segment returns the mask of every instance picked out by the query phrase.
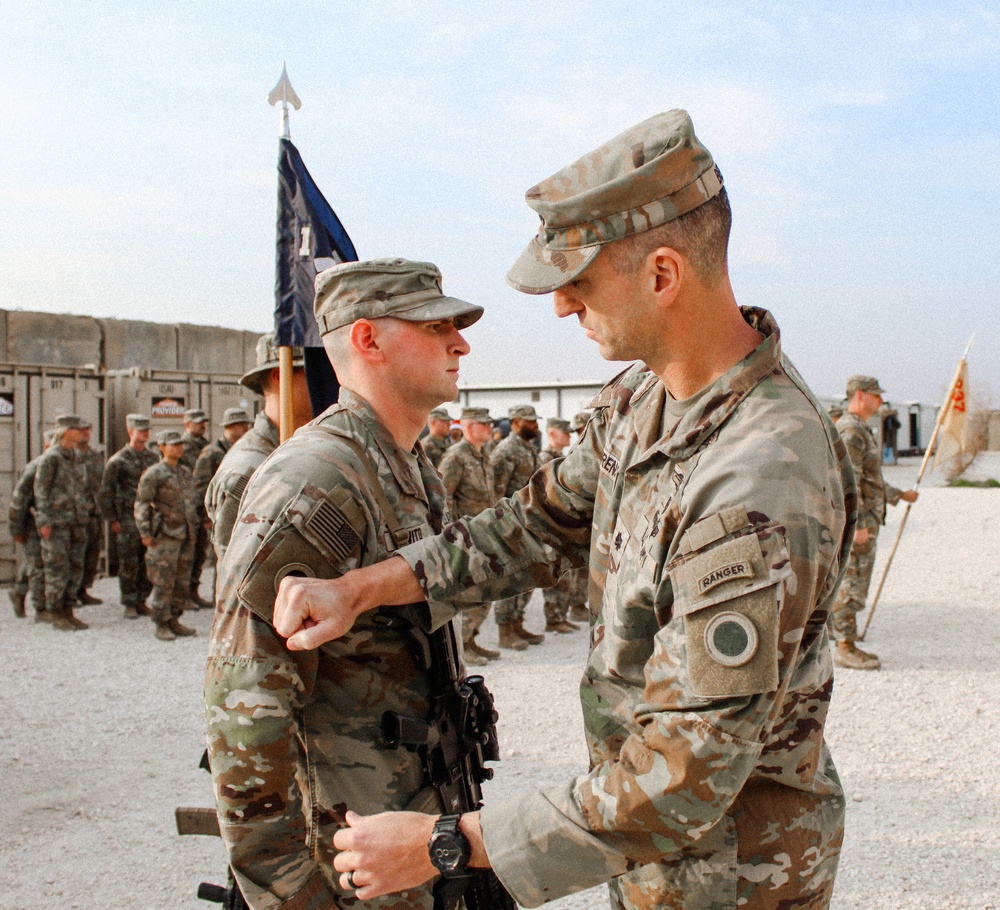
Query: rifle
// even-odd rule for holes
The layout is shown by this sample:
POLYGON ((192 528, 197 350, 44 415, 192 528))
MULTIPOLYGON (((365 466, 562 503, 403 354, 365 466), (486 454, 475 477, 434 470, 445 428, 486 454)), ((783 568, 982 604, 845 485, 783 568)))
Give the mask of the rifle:
MULTIPOLYGON (((485 763, 500 759, 496 728, 497 714, 492 696, 480 675, 463 677, 458 644, 453 622, 449 622, 429 635, 423 634, 408 620, 396 613, 380 610, 374 620, 388 627, 409 631, 416 646, 417 658, 431 680, 431 702, 428 720, 419 720, 388 711, 382 716, 382 736, 388 748, 404 748, 420 755, 428 783, 437 790, 447 815, 474 811, 482 806, 482 781, 492 779, 494 773, 485 763)), ((517 905, 491 869, 470 869, 468 876, 449 879, 442 878, 434 885, 434 910, 455 910, 464 896, 465 910, 516 910, 517 905)))

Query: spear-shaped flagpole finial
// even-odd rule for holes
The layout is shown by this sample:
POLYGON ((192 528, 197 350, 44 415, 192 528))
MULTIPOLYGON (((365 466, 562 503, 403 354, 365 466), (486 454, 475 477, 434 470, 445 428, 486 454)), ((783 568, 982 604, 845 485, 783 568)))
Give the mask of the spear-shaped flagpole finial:
POLYGON ((268 96, 269 105, 275 105, 281 102, 282 126, 281 138, 290 138, 288 111, 289 103, 298 111, 301 107, 301 102, 294 90, 287 75, 286 66, 283 62, 282 74, 278 83, 268 96))

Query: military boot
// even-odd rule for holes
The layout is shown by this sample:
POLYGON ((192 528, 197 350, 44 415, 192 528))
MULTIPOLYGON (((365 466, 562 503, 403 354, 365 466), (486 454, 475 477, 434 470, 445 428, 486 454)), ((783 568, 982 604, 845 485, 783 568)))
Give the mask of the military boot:
POLYGON ((544 640, 544 634, 540 634, 532 633, 525 629, 523 623, 523 619, 518 619, 513 624, 515 633, 530 645, 541 644, 544 640))
POLYGON ((13 606, 15 617, 22 618, 26 617, 25 598, 25 594, 11 589, 8 593, 13 606))
POLYGON ((499 643, 501 647, 519 651, 526 650, 528 646, 526 641, 522 637, 518 635, 515 629, 515 623, 509 622, 507 623, 498 623, 499 637, 499 643))
POLYGON ((876 655, 859 650, 852 641, 837 641, 834 656, 834 664, 839 667, 862 670, 880 670, 880 662, 876 655))
POLYGON ((205 609, 214 610, 214 604, 205 600, 200 597, 197 585, 192 585, 189 596, 189 600, 192 605, 190 609, 205 609))
POLYGON ((573 621, 582 623, 589 624, 590 616, 589 610, 585 604, 575 604, 570 608, 569 615, 569 619, 573 621))
POLYGON ((82 630, 89 629, 90 625, 74 616, 72 607, 67 607, 64 612, 64 616, 75 629, 82 630))
POLYGON ((158 640, 167 641, 172 641, 176 640, 176 636, 167 624, 158 624, 155 629, 155 636, 158 640))
POLYGON ((98 605, 103 604, 103 600, 95 597, 85 590, 81 590, 76 597, 81 605, 98 605))
POLYGON ((124 610, 124 618, 129 619, 138 619, 139 615, 136 607, 132 605, 127 605, 124 610))
POLYGON ((501 658, 501 653, 495 650, 486 648, 479 644, 473 636, 466 645, 466 651, 471 651, 488 660, 495 660, 501 658))
POLYGON ((175 617, 170 619, 166 626, 177 636, 184 637, 197 635, 197 631, 193 628, 183 625, 178 617, 175 617))
POLYGON ((562 634, 568 634, 579 629, 579 626, 564 619, 558 619, 546 623, 545 632, 556 632, 562 634))
POLYGON ((464 648, 463 651, 464 663, 468 666, 474 666, 478 667, 485 666, 490 662, 486 658, 478 654, 469 648, 464 648))
POLYGON ((52 623, 54 620, 54 615, 46 609, 42 608, 36 611, 34 619, 35 623, 52 623))
POLYGON ((152 610, 145 603, 141 603, 136 605, 135 609, 138 615, 147 617, 152 615, 152 610))
POLYGON ((54 628, 61 631, 75 631, 79 628, 71 621, 68 616, 69 611, 65 609, 58 611, 50 611, 52 616, 51 623, 54 628))

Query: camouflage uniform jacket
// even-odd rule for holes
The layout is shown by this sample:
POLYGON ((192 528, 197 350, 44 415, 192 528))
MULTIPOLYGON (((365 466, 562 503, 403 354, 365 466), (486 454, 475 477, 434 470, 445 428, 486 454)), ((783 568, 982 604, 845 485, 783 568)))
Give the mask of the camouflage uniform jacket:
POLYGON ((439 438, 428 432, 424 437, 420 440, 425 453, 435 468, 440 468, 440 464, 443 457, 453 444, 450 437, 439 438))
POLYGON ((157 456, 147 447, 140 453, 130 445, 126 445, 111 457, 106 464, 98 496, 102 515, 106 521, 120 523, 123 528, 133 528, 135 524, 134 507, 138 487, 141 476, 146 469, 157 463, 157 456))
POLYGON ((532 445, 511 431, 496 447, 490 455, 496 480, 498 497, 509 497, 525 486, 538 466, 538 454, 532 445))
POLYGON ((884 482, 882 471, 882 457, 879 445, 867 424, 850 411, 846 411, 837 421, 836 426, 848 450, 858 486, 858 529, 867 529, 876 534, 885 521, 887 502, 895 506, 900 500, 902 491, 884 482))
POLYGON ((22 536, 26 537, 29 533, 36 530, 34 514, 34 485, 37 468, 42 456, 39 456, 28 463, 15 484, 12 495, 9 513, 9 532, 12 537, 22 536))
POLYGON ((205 437, 196 437, 185 432, 182 439, 183 447, 183 452, 180 460, 180 464, 186 467, 189 471, 193 473, 198 458, 203 449, 209 445, 209 440, 205 437))
POLYGON ((579 566, 589 543, 592 626, 591 649, 581 689, 591 770, 562 786, 482 809, 486 850, 501 880, 520 903, 528 907, 611 880, 612 905, 623 908, 824 907, 829 904, 842 836, 845 799, 822 733, 833 682, 826 619, 849 553, 855 520, 855 486, 847 454, 826 415, 781 352, 777 327, 767 311, 744 308, 744 318, 764 335, 761 345, 708 387, 684 402, 673 402, 658 378, 637 364, 600 393, 582 443, 535 475, 528 488, 479 518, 461 520, 439 537, 402 550, 430 597, 487 600, 541 584, 563 558, 579 566))
POLYGON ((540 467, 558 458, 564 457, 566 451, 557 451, 550 448, 546 448, 539 453, 538 460, 538 466, 540 467))
POLYGON ((492 465, 487 454, 475 448, 464 439, 449 448, 438 467, 447 495, 448 512, 452 518, 475 515, 493 505, 496 500, 496 487, 492 465))
POLYGON ((100 517, 101 511, 99 500, 99 495, 102 481, 105 462, 103 453, 98 449, 89 447, 86 451, 78 450, 86 480, 86 484, 89 491, 92 503, 91 516, 100 517))
MULTIPOLYGON (((379 502, 387 501, 402 529, 402 543, 439 532, 442 525, 445 495, 439 477, 417 443, 413 453, 402 451, 363 399, 342 388, 339 402, 299 431, 257 469, 246 491, 221 573, 205 683, 207 738, 221 830, 242 889, 252 906, 308 908, 344 906, 333 864, 332 838, 350 808, 363 814, 406 807, 438 810, 435 791, 425 789, 419 756, 381 746, 380 719, 386 709, 422 719, 429 714, 428 682, 416 659, 411 634, 380 621, 393 613, 422 625, 431 623, 426 605, 366 614, 348 635, 307 654, 289 652, 271 624, 276 579, 291 566, 308 575, 331 578, 349 569, 382 561, 397 547, 379 502), (375 492, 361 453, 377 474, 384 500, 375 492)), ((364 906, 393 908, 432 907, 429 889, 419 889, 413 904, 396 896, 364 906)))
POLYGON ((207 516, 212 522, 212 541, 220 565, 225 555, 243 493, 253 473, 278 446, 280 437, 278 428, 262 410, 256 417, 253 427, 234 444, 226 454, 208 485, 203 498, 207 516))
POLYGON ((85 526, 93 511, 91 490, 88 484, 82 455, 73 449, 67 449, 55 442, 41 457, 36 471, 34 491, 36 514, 36 524, 39 529, 48 526, 56 527, 78 525, 85 526))
POLYGON ((193 477, 198 496, 199 512, 202 518, 206 518, 205 498, 210 481, 214 476, 228 451, 232 448, 232 444, 223 436, 204 448, 198 456, 193 472, 193 477))
POLYGON ((182 540, 195 535, 199 519, 196 493, 191 473, 184 465, 180 464, 173 468, 165 461, 159 461, 144 472, 138 486, 134 508, 136 527, 142 539, 164 536, 182 540))

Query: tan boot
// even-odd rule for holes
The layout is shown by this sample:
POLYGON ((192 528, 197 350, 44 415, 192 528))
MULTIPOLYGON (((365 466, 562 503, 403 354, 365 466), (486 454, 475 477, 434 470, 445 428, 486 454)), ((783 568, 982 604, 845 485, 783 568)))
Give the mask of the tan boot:
POLYGON ((145 616, 147 617, 152 615, 152 610, 145 603, 141 603, 135 607, 136 611, 139 616, 145 616))
POLYGON ((174 641, 177 637, 168 625, 157 625, 155 631, 155 636, 158 640, 167 641, 174 641))
POLYGON ((862 670, 880 670, 880 661, 876 656, 859 650, 852 642, 838 640, 834 654, 834 664, 839 667, 862 670))
POLYGON ((135 606, 127 606, 124 610, 124 618, 129 619, 138 619, 139 614, 135 606))
POLYGON ((482 666, 486 666, 489 662, 486 658, 476 653, 470 649, 464 649, 464 663, 468 666, 474 666, 478 667, 482 666))
POLYGON ((528 646, 526 641, 515 631, 515 623, 498 623, 499 637, 499 643, 501 648, 505 648, 520 651, 526 650, 528 646))
POLYGON ((53 623, 54 619, 54 615, 45 609, 36 610, 34 621, 37 623, 53 623))
POLYGON ((495 660, 501 658, 501 652, 483 647, 476 640, 474 636, 466 645, 466 652, 471 651, 488 660, 495 660))
POLYGON ((81 605, 98 605, 103 604, 103 600, 93 596, 86 590, 82 590, 78 593, 77 598, 81 605))
POLYGON ((72 624, 75 629, 82 630, 89 629, 90 625, 74 616, 72 608, 67 608, 64 615, 70 624, 72 624))
POLYGON ((57 613, 53 613, 51 623, 54 628, 61 631, 76 631, 77 627, 69 619, 65 611, 57 613))
POLYGON ((11 590, 8 592, 12 603, 15 616, 19 618, 23 618, 26 616, 25 599, 25 594, 11 590))
POLYGON ((545 628, 545 632, 554 632, 564 634, 571 633, 579 628, 579 626, 566 620, 558 620, 547 622, 545 628))
POLYGON ((184 637, 193 636, 197 635, 197 631, 193 628, 183 625, 178 618, 174 617, 167 624, 168 628, 177 636, 184 637))
POLYGON ((523 624, 523 620, 519 619, 513 623, 515 633, 530 644, 533 645, 541 644, 544 640, 544 634, 540 634, 532 633, 525 629, 523 624))
POLYGON ((576 604, 571 607, 569 613, 569 618, 574 621, 586 624, 589 624, 590 618, 590 612, 586 605, 580 604, 576 604))

